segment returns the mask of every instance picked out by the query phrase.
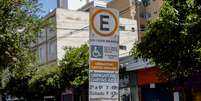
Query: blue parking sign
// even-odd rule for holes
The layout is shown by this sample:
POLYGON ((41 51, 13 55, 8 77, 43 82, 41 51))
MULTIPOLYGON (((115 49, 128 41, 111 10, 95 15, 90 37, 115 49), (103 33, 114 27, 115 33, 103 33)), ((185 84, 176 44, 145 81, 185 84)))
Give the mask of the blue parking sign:
POLYGON ((103 58, 103 46, 91 45, 91 58, 103 58))

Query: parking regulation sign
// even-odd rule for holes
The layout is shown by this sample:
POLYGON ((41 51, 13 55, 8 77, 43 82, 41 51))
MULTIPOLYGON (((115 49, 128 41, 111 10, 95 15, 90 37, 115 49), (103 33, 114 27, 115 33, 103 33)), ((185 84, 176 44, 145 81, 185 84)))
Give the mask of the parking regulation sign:
POLYGON ((90 49, 89 63, 90 67, 89 68, 89 101, 118 101, 119 93, 119 24, 118 11, 113 9, 103 8, 96 8, 98 7, 91 9, 90 14, 90 33, 89 37, 90 45, 89 51, 90 49))
POLYGON ((91 10, 90 15, 90 41, 90 60, 97 60, 110 61, 114 61, 118 62, 119 60, 119 24, 118 11, 113 9, 99 8, 95 8, 91 10))

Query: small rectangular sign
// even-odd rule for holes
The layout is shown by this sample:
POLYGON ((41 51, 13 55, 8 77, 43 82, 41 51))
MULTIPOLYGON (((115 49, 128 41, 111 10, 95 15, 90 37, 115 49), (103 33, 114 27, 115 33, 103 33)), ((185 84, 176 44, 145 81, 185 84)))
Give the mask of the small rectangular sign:
POLYGON ((111 73, 97 72, 90 72, 90 80, 89 78, 90 82, 95 82, 110 83, 118 83, 119 79, 119 77, 118 73, 111 73))
POLYGON ((118 98, 118 93, 119 89, 118 87, 118 83, 110 83, 94 82, 90 82, 89 85, 89 96, 90 94, 89 98, 100 98, 109 99, 113 99, 118 98))
POLYGON ((118 65, 120 64, 116 61, 103 61, 95 60, 91 60, 90 63, 90 69, 93 70, 104 70, 113 71, 117 71, 118 69, 118 65))
POLYGON ((91 45, 90 48, 90 55, 91 59, 108 60, 118 61, 119 57, 118 56, 118 47, 117 46, 113 46, 99 45, 91 45))

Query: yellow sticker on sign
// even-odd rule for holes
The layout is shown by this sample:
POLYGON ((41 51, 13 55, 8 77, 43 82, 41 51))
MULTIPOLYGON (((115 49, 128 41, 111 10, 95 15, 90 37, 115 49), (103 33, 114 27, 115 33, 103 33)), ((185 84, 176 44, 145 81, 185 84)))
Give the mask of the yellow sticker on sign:
POLYGON ((118 70, 118 65, 120 64, 116 61, 103 61, 95 60, 91 60, 90 63, 90 69, 93 70, 103 70, 116 71, 118 70))

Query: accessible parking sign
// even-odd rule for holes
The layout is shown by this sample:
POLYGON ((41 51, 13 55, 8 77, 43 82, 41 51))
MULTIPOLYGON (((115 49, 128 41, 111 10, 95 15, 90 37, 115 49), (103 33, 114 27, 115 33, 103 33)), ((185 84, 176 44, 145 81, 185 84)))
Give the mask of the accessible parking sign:
POLYGON ((91 9, 90 14, 90 39, 90 47, 89 66, 90 64, 89 71, 89 101, 118 101, 119 95, 119 28, 119 24, 118 11, 113 9, 103 8, 96 8, 98 7, 91 9))

